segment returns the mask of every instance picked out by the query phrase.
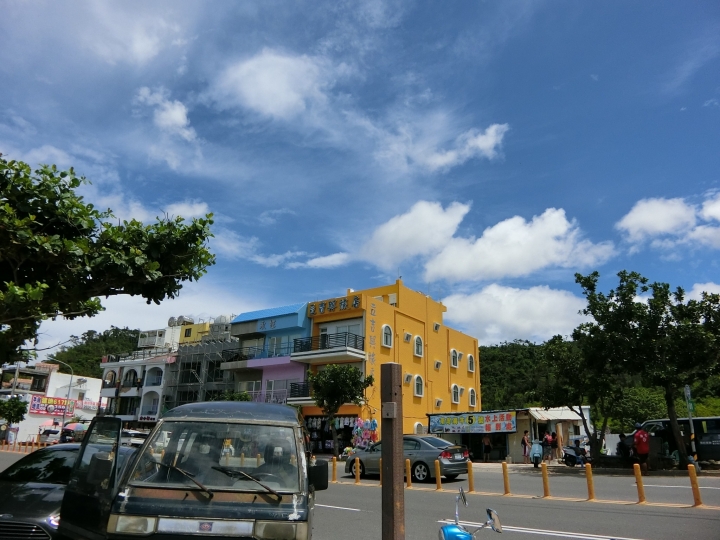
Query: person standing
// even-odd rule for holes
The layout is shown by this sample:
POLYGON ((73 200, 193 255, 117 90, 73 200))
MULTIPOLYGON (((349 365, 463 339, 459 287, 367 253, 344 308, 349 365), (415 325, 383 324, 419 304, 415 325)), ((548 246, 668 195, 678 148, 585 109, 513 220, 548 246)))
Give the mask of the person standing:
POLYGON ((486 433, 483 437, 482 442, 483 446, 484 462, 489 464, 490 458, 490 454, 492 449, 492 445, 490 436, 486 433))
POLYGON ((550 461, 551 457, 552 450, 551 445, 551 436, 549 432, 544 432, 542 439, 543 457, 543 461, 550 461))
POLYGON ((648 469, 648 465, 647 463, 650 449, 649 442, 649 433, 644 429, 640 423, 635 424, 636 431, 634 435, 634 445, 635 453, 638 459, 643 475, 647 474, 648 469))
POLYGON ((554 459, 557 460, 559 459, 558 452, 558 442, 557 433, 552 431, 551 436, 551 456, 550 461, 554 459))
POLYGON ((529 439, 529 434, 528 430, 525 430, 523 436, 521 440, 521 444, 523 453, 523 464, 530 464, 530 459, 529 455, 530 451, 530 447, 531 447, 529 439))

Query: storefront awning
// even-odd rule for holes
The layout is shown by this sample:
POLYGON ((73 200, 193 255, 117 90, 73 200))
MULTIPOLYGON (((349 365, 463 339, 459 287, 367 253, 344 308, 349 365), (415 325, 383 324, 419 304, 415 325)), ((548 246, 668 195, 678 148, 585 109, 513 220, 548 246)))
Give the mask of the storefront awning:
POLYGON ((580 420, 580 415, 565 406, 561 408, 551 408, 547 410, 543 409, 529 409, 528 411, 531 416, 537 420, 542 422, 553 421, 575 421, 580 420))

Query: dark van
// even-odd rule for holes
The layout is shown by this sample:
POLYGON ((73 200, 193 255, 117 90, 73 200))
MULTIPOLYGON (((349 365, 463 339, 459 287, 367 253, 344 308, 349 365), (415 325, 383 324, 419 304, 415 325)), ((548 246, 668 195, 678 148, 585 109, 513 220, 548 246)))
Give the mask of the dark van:
POLYGON ((168 412, 149 435, 134 459, 117 479, 117 452, 121 442, 121 422, 118 418, 102 417, 94 419, 85 437, 63 498, 60 516, 60 532, 72 538, 92 540, 149 537, 160 540, 197 536, 205 538, 243 538, 305 540, 311 538, 314 491, 328 488, 328 466, 324 460, 311 467, 305 451, 301 417, 295 409, 283 405, 249 402, 208 402, 180 406, 168 412))
MULTIPOLYGON (((698 455, 698 461, 720 460, 720 417, 700 417, 692 419, 695 432, 696 448, 698 455)), ((660 437, 667 442, 671 454, 677 447, 672 432, 669 419, 646 420, 642 425, 644 429, 653 437, 660 437)), ((681 433, 689 454, 690 450, 690 427, 688 418, 679 418, 678 421, 681 433)), ((632 435, 628 439, 632 444, 632 435)))

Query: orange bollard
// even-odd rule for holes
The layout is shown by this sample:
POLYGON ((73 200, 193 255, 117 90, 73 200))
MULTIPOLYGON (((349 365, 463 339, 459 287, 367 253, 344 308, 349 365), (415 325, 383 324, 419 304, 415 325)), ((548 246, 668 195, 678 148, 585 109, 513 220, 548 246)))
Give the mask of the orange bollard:
POLYGON ((638 504, 645 504, 646 502, 645 494, 640 465, 636 462, 633 467, 635 476, 638 494, 638 504))
POLYGON ((474 484, 474 474, 472 466, 472 461, 468 461, 467 465, 468 467, 468 492, 473 492, 475 491, 474 484))
POLYGON ((543 490, 543 498, 547 498, 551 497, 549 485, 549 479, 547 465, 544 461, 541 465, 542 470, 543 490))
POLYGON ((586 478, 587 482, 588 494, 588 501, 594 501, 595 499, 594 482, 592 472, 592 467, 588 462, 585 466, 586 478))
POLYGON ((407 487, 408 489, 412 488, 412 483, 411 468, 410 459, 406 459, 405 462, 405 470, 407 487))
POLYGON ((504 485, 504 495, 509 495, 511 494, 510 489, 510 484, 508 470, 507 466, 507 462, 503 461, 502 464, 503 477, 504 485))
POLYGON ((256 457, 256 463, 257 463, 256 467, 260 467, 261 455, 258 453, 256 457))
POLYGON ((694 502, 693 506, 698 507, 703 505, 697 479, 697 475, 695 467, 693 464, 688 464, 688 471, 692 490, 693 494, 694 502))
POLYGON ((436 458, 435 462, 435 466, 436 486, 436 490, 440 491, 442 488, 441 477, 440 472, 440 462, 436 458))
POLYGON ((244 453, 241 453, 240 459, 241 467, 244 467, 245 465, 245 457, 244 453))
POLYGON ((332 461, 332 474, 331 481, 334 483, 338 482, 337 481, 337 460, 335 456, 333 456, 332 461))
POLYGON ((360 484, 360 459, 356 457, 355 460, 355 484, 360 484))

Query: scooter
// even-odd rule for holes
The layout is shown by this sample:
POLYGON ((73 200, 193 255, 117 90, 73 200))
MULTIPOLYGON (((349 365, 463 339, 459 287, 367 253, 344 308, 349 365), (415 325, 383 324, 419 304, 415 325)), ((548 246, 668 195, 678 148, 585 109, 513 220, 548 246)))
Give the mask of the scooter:
MULTIPOLYGON (((579 461, 577 448, 570 446, 563 447, 563 452, 564 456, 563 460, 566 465, 570 467, 574 467, 579 461)), ((583 463, 587 463, 592 461, 589 456, 585 455, 584 458, 583 463)))
POLYGON ((487 527, 492 528, 495 532, 502 533, 502 527, 499 517, 495 511, 491 509, 486 509, 488 521, 483 524, 472 532, 463 525, 460 524, 459 517, 459 508, 460 502, 467 507, 468 503, 463 488, 460 486, 459 493, 456 497, 455 514, 454 523, 447 523, 441 527, 439 535, 440 540, 473 540, 476 533, 487 527))
POLYGON ((535 468, 538 468, 543 458, 543 448, 539 439, 533 439, 532 444, 529 456, 530 460, 533 464, 535 468))

